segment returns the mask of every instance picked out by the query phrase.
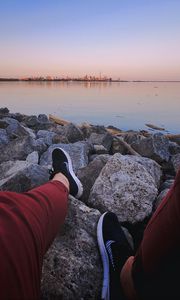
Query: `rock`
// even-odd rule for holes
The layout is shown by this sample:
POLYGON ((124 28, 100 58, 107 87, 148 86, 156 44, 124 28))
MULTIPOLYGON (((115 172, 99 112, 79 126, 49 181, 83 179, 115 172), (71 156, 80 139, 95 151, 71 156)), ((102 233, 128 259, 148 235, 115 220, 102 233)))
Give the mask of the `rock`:
POLYGON ((38 152, 39 154, 40 155, 46 151, 48 147, 48 146, 45 142, 43 138, 40 138, 36 140, 32 140, 32 144, 33 150, 38 152))
POLYGON ((76 173, 78 169, 84 167, 88 164, 88 160, 89 148, 88 144, 84 142, 75 142, 77 143, 69 144, 57 144, 50 146, 46 152, 44 153, 43 154, 40 159, 40 164, 41 166, 45 166, 49 168, 51 168, 52 164, 52 157, 51 157, 53 149, 59 147, 65 150, 70 156, 72 160, 74 170, 75 170, 76 173))
POLYGON ((46 130, 39 130, 37 133, 37 138, 42 138, 44 140, 45 144, 49 145, 48 146, 52 145, 53 138, 56 136, 57 136, 57 134, 53 132, 46 130))
POLYGON ((158 196, 154 204, 154 211, 155 211, 162 201, 169 191, 169 189, 167 188, 163 190, 162 190, 158 196))
POLYGON ((175 154, 177 155, 173 155, 171 159, 175 172, 177 173, 180 167, 180 154, 175 154))
POLYGON ((108 160, 111 156, 106 154, 107 155, 99 155, 91 162, 85 167, 78 170, 77 175, 83 185, 83 194, 81 198, 81 199, 84 203, 89 197, 90 191, 95 181, 99 175, 103 167, 104 167, 108 160))
POLYGON ((39 155, 37 151, 34 151, 28 155, 26 159, 27 162, 30 163, 34 164, 38 164, 39 160, 39 155))
POLYGON ((4 145, 9 143, 9 138, 5 129, 1 129, 0 127, 0 145, 4 145))
POLYGON ((96 154, 100 155, 101 154, 108 154, 108 150, 102 145, 94 145, 93 149, 95 153, 96 154))
POLYGON ((3 114, 1 115, 5 114, 5 115, 9 113, 9 109, 6 107, 4 108, 0 108, 0 114, 3 114))
POLYGON ((121 140, 122 139, 118 139, 118 140, 114 138, 112 143, 111 150, 110 149, 111 154, 120 153, 124 155, 127 154, 127 149, 124 144, 121 140))
POLYGON ((6 129, 8 125, 9 124, 5 121, 1 119, 0 120, 0 129, 6 129))
POLYGON ((160 133, 156 133, 147 138, 143 137, 139 138, 139 140, 131 143, 131 147, 141 155, 145 157, 151 158, 159 163, 166 162, 168 161, 170 156, 169 149, 169 141, 167 137, 160 133))
POLYGON ((27 155, 34 151, 33 145, 33 141, 30 137, 26 136, 27 137, 18 138, 12 141, 6 145, 0 145, 0 163, 5 161, 12 160, 22 160, 26 159, 27 155))
POLYGON ((120 221, 133 223, 144 220, 148 216, 152 213, 152 207, 153 203, 156 198, 158 190, 155 185, 155 180, 141 163, 137 162, 136 159, 133 162, 133 156, 123 156, 117 152, 110 158, 102 170, 99 176, 96 180, 91 190, 90 196, 87 202, 89 206, 93 207, 103 212, 109 210, 117 214, 120 221))
POLYGON ((17 113, 16 113, 12 115, 11 113, 11 117, 12 117, 18 121, 21 122, 25 121, 24 120, 27 116, 23 114, 17 113))
POLYGON ((169 180, 165 180, 160 187, 160 189, 161 191, 167 189, 171 188, 171 187, 174 183, 174 179, 167 179, 169 180))
POLYGON ((172 135, 168 135, 169 140, 176 143, 180 146, 180 135, 178 134, 173 135, 172 133, 172 135))
POLYGON ((9 162, 5 162, 0 165, 0 188, 1 190, 5 190, 19 192, 23 192, 27 191, 48 181, 49 177, 48 170, 36 164, 33 164, 26 161, 7 161, 9 162))
POLYGON ((33 129, 26 127, 22 125, 21 125, 27 133, 27 136, 28 134, 31 138, 36 139, 36 135, 33 129))
POLYGON ((20 123, 16 120, 15 119, 6 117, 7 118, 3 118, 2 121, 3 121, 7 124, 6 131, 10 139, 14 139, 15 138, 24 136, 28 135, 28 133, 20 123))
POLYGON ((27 126, 31 128, 34 128, 39 125, 39 122, 37 116, 33 115, 34 116, 27 116, 27 117, 24 121, 27 126))
POLYGON ((93 133, 91 134, 89 138, 89 142, 93 144, 94 145, 103 145, 107 150, 108 151, 110 150, 112 143, 113 139, 111 135, 112 134, 106 133, 101 134, 93 133))
POLYGON ((61 143, 68 144, 69 143, 69 139, 68 141, 67 137, 64 137, 66 136, 55 134, 57 135, 53 136, 52 140, 52 144, 57 144, 61 143))
POLYGON ((133 144, 137 144, 142 143, 140 142, 146 139, 143 135, 138 133, 139 132, 130 132, 124 135, 124 139, 127 143, 131 145, 133 144))
POLYGON ((171 158, 168 162, 165 162, 161 163, 161 165, 163 172, 165 176, 170 175, 172 175, 174 178, 175 174, 175 172, 171 158))
POLYGON ((159 188, 159 187, 161 183, 162 173, 162 169, 160 165, 154 161, 154 160, 143 157, 135 156, 131 156, 127 155, 126 157, 127 157, 131 160, 140 164, 145 167, 145 168, 150 175, 151 175, 154 180, 154 182, 156 187, 159 188))
POLYGON ((41 154, 47 150, 47 145, 45 144, 43 139, 39 139, 35 140, 29 136, 25 136, 25 137, 16 138, 16 139, 9 142, 8 144, 4 145, 0 144, 0 163, 5 161, 12 160, 25 160, 28 154, 29 154, 34 151, 38 151, 40 155, 41 154))
POLYGON ((48 119, 46 115, 42 114, 38 116, 38 117, 34 115, 25 117, 24 119, 24 123, 27 124, 25 125, 35 130, 45 130, 49 129, 53 127, 53 129, 55 125, 51 122, 48 119))
POLYGON ((84 137, 85 138, 89 138, 91 134, 92 133, 103 134, 107 132, 107 131, 104 126, 94 125, 93 125, 86 123, 82 123, 79 127, 83 133, 84 137))
POLYGON ((73 143, 84 139, 82 131, 74 124, 72 123, 69 124, 64 126, 64 128, 63 132, 66 137, 70 143, 73 143))
POLYGON ((178 143, 173 142, 169 142, 169 151, 171 155, 174 155, 180 153, 180 145, 176 144, 178 143))
POLYGON ((42 123, 48 123, 49 121, 48 117, 44 114, 39 114, 38 117, 38 121, 42 123))
POLYGON ((91 209, 86 206, 80 201, 70 196, 69 203, 68 214, 62 232, 57 237, 45 256, 43 267, 43 272, 41 288, 42 294, 41 299, 55 299, 78 300, 82 299, 95 300, 100 299, 101 286, 102 282, 102 268, 99 253, 97 248, 96 233, 96 227, 100 214, 97 210, 91 209))

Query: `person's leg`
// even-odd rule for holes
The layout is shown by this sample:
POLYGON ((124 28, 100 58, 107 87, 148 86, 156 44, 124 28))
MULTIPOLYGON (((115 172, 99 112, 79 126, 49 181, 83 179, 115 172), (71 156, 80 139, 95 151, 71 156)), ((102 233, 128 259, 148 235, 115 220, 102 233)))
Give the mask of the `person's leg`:
POLYGON ((150 220, 145 230, 142 242, 134 258, 131 257, 125 264, 121 273, 121 283, 124 287, 125 293, 128 299, 135 299, 135 294, 141 299, 179 299, 180 297, 179 283, 180 265, 180 188, 180 170, 176 177, 175 182, 171 189, 162 202, 150 220))
POLYGON ((20 194, 12 192, 0 192, 0 247, 1 251, 0 262, 0 299, 38 299, 40 295, 40 282, 43 257, 48 247, 53 240, 64 221, 67 210, 68 189, 63 184, 58 181, 52 181, 44 185, 34 189, 26 193, 20 194))
POLYGON ((60 149, 53 150, 53 171, 51 177, 51 181, 39 187, 22 194, 11 192, 0 192, 0 234, 1 232, 0 245, 1 252, 0 261, 0 299, 38 299, 40 296, 40 285, 43 257, 48 248, 55 237, 61 226, 64 222, 67 210, 68 188, 72 195, 78 197, 82 192, 82 187, 72 168, 71 164, 71 171, 69 167, 70 159, 68 155, 68 160, 65 152, 60 149))

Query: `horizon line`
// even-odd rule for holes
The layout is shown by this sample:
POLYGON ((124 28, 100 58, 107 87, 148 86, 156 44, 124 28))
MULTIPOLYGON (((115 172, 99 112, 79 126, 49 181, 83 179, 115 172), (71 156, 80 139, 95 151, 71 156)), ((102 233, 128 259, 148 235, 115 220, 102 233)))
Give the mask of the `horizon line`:
POLYGON ((74 81, 93 82, 180 82, 180 80, 148 80, 138 79, 134 80, 118 79, 114 79, 111 77, 104 76, 104 78, 100 78, 93 76, 88 76, 93 78, 87 78, 87 79, 83 77, 72 77, 72 78, 67 76, 65 77, 61 77, 61 78, 56 76, 56 78, 51 78, 52 76, 44 76, 46 77, 41 76, 37 76, 27 77, 29 76, 21 78, 17 77, 0 77, 0 81, 31 81, 53 81, 74 81), (48 77, 50 78, 46 78, 48 77))

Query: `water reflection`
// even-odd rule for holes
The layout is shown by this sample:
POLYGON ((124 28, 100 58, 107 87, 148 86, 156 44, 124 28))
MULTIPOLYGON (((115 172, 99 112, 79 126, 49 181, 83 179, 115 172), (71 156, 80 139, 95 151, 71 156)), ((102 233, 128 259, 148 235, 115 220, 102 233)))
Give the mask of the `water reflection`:
POLYGON ((51 113, 74 122, 79 123, 86 121, 96 124, 113 125, 123 129, 146 129, 145 123, 153 123, 159 126, 165 126, 171 132, 180 132, 179 112, 180 106, 180 83, 147 83, 91 82, 85 81, 83 82, 53 81, 40 82, 0 82, 0 107, 7 106, 13 112, 19 112, 29 114, 51 113))

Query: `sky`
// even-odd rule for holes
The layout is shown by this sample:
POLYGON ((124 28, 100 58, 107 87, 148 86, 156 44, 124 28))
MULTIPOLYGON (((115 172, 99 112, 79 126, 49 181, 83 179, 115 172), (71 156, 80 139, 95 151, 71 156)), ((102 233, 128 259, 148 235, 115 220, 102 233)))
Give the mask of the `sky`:
POLYGON ((70 76, 74 77, 87 75, 107 76, 115 79, 119 78, 123 80, 180 80, 180 0, 78 0, 33 0, 29 1, 21 0, 0 0, 0 77, 45 76, 70 76))

